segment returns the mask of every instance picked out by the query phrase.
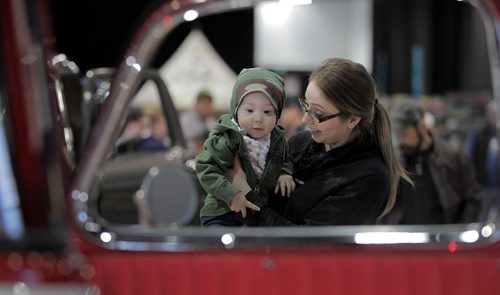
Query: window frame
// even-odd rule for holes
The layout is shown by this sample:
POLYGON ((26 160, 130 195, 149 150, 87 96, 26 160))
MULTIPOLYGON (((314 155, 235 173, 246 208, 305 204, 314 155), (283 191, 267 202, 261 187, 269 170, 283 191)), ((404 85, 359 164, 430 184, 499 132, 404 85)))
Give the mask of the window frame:
MULTIPOLYGON (((308 248, 319 249, 346 246, 365 245, 390 246, 397 245, 402 248, 435 249, 449 249, 458 245, 464 248, 479 247, 496 242, 500 236, 498 229, 499 218, 494 210, 488 216, 488 221, 466 224, 422 225, 411 226, 399 225, 341 226, 305 228, 232 228, 213 229, 162 227, 133 228, 129 226, 102 224, 89 213, 88 195, 97 181, 94 172, 101 170, 114 135, 118 130, 119 120, 125 113, 140 80, 140 73, 136 67, 145 68, 151 62, 161 43, 174 28, 182 22, 182 9, 176 11, 170 4, 164 4, 148 17, 135 35, 115 76, 109 97, 103 107, 102 116, 106 116, 108 120, 99 120, 91 135, 95 139, 99 138, 86 154, 90 156, 83 160, 70 191, 74 216, 87 216, 83 219, 75 219, 78 227, 93 243, 113 249, 149 251, 197 251, 230 249, 234 248, 243 249, 282 248, 299 249, 308 248)), ((494 98, 500 101, 500 67, 498 63, 498 51, 495 44, 495 15, 487 1, 470 1, 480 11, 485 24, 492 75, 494 98)), ((249 8, 257 2, 241 1, 210 1, 206 3, 190 7, 198 10, 199 16, 204 16, 225 11, 249 8)))

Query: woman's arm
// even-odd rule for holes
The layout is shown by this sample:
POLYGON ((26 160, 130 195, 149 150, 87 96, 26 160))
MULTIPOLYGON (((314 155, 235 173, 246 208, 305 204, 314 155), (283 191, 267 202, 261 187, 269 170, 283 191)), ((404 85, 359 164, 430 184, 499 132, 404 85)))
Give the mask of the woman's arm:
POLYGON ((260 207, 260 211, 258 215, 258 225, 265 226, 295 226, 297 225, 280 215, 270 208, 267 204, 255 191, 251 190, 246 179, 246 176, 241 167, 241 164, 238 156, 236 156, 234 160, 234 165, 232 169, 228 171, 227 177, 231 180, 231 183, 240 189, 245 195, 246 200, 251 204, 260 207))
MULTIPOLYGON (((246 199, 245 194, 250 191, 250 187, 247 182, 245 173, 241 167, 238 156, 234 157, 239 160, 233 162, 237 163, 237 167, 229 170, 226 169, 227 175, 233 179, 233 182, 240 184, 241 189, 234 184, 229 182, 227 177, 223 174, 222 169, 218 169, 220 161, 212 160, 212 164, 205 159, 217 159, 216 155, 222 155, 225 153, 210 153, 208 152, 214 149, 205 148, 204 152, 199 155, 196 159, 196 167, 198 171, 200 171, 198 176, 203 185, 204 183, 208 187, 215 186, 216 188, 220 186, 216 183, 211 185, 206 184, 212 182, 214 178, 221 178, 223 183, 227 183, 224 194, 220 194, 226 197, 231 197, 227 200, 223 199, 228 205, 231 211, 240 212, 243 217, 247 217, 247 208, 252 209, 256 211, 260 211, 260 208, 246 199), (236 177, 231 171, 239 171, 236 177), (211 179, 209 174, 215 174, 211 179)), ((223 191, 223 189, 219 187, 219 192, 223 191)), ((205 147, 208 147, 207 143, 205 143, 205 147)), ((217 198, 221 198, 219 196, 215 195, 217 198)), ((220 160, 222 157, 218 157, 220 160)))
POLYGON ((348 176, 349 172, 342 169, 327 171, 309 179, 305 184, 295 191, 284 210, 283 215, 294 221, 299 221, 304 225, 359 225, 375 223, 377 217, 381 214, 389 196, 389 185, 387 171, 382 165, 372 165, 365 162, 358 165, 352 165, 346 170, 352 170, 356 172, 348 176))

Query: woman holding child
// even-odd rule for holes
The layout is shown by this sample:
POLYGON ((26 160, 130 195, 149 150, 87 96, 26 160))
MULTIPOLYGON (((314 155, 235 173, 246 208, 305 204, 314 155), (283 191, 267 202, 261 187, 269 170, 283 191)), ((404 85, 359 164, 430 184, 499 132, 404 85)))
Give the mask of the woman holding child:
POLYGON ((309 129, 290 138, 288 142, 290 154, 293 165, 293 177, 298 184, 289 198, 282 198, 283 202, 271 204, 263 200, 248 184, 237 158, 231 174, 232 184, 239 188, 248 201, 260 208, 256 213, 258 226, 334 225, 354 225, 373 224, 394 206, 398 185, 401 178, 411 182, 398 160, 392 144, 390 121, 386 110, 378 101, 375 81, 362 65, 345 59, 333 58, 326 61, 311 74, 304 98, 300 99, 304 115, 302 119, 309 129))

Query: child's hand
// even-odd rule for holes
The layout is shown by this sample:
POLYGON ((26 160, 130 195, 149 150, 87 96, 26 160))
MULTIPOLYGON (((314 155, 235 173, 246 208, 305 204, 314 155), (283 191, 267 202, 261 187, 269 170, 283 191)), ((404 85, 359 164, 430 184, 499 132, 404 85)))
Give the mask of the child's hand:
POLYGON ((277 192, 281 190, 281 195, 284 196, 290 197, 292 192, 295 190, 296 184, 292 176, 291 176, 287 174, 281 174, 279 177, 275 187, 275 193, 279 193, 277 192))
POLYGON ((252 209, 256 211, 260 211, 260 208, 254 204, 247 200, 242 192, 238 192, 234 197, 231 202, 230 209, 233 211, 237 212, 241 212, 242 215, 245 219, 246 215, 246 208, 248 208, 252 209))

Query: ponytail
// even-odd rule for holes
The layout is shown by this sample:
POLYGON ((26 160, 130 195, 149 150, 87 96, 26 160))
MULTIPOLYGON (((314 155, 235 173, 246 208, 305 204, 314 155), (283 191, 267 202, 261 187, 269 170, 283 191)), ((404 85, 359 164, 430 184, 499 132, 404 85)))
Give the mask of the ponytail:
POLYGON ((376 102, 379 100, 376 100, 374 106, 373 128, 381 154, 389 172, 390 186, 390 192, 389 199, 382 213, 379 218, 387 214, 393 207, 396 201, 399 182, 401 178, 412 184, 413 183, 397 157, 393 146, 392 137, 392 133, 390 121, 388 114, 383 105, 376 102))

